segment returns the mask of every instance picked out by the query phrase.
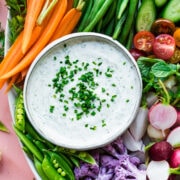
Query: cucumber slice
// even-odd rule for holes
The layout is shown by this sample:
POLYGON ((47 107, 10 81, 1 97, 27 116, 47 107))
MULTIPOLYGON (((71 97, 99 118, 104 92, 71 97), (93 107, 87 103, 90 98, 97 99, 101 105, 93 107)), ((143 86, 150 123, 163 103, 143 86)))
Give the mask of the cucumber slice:
POLYGON ((172 0, 168 2, 168 3, 164 8, 162 12, 162 18, 168 19, 174 22, 175 23, 179 21, 180 21, 180 1, 178 0, 172 0))
POLYGON ((150 31, 152 23, 155 21, 156 17, 156 7, 154 1, 155 0, 144 0, 140 6, 138 12, 137 11, 136 25, 136 29, 137 33, 139 31, 145 30, 150 31))

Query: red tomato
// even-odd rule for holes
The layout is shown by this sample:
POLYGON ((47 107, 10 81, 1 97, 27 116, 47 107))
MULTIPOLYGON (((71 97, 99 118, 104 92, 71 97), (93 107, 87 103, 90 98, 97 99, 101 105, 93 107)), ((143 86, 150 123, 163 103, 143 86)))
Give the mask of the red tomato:
POLYGON ((147 31, 140 31, 136 34, 135 35, 133 40, 135 48, 146 52, 151 52, 152 50, 153 45, 155 37, 151 32, 147 31))
POLYGON ((143 51, 139 50, 135 48, 131 48, 129 51, 136 61, 140 56, 146 56, 146 53, 143 51))
POLYGON ((175 30, 175 24, 171 21, 167 19, 160 18, 158 19, 152 24, 151 28, 151 32, 156 36, 160 34, 168 34, 173 35, 173 34, 175 30))
POLYGON ((174 38, 170 35, 166 34, 161 34, 159 35, 155 38, 155 40, 153 46, 153 51, 156 56, 157 57, 165 60, 169 59, 173 56, 175 49, 175 42, 174 38))

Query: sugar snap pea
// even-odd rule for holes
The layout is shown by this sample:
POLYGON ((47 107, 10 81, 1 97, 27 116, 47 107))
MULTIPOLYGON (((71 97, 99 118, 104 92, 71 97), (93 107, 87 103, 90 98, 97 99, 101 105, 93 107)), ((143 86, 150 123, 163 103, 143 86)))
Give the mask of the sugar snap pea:
POLYGON ((50 160, 54 165, 58 170, 58 168, 62 169, 63 172, 65 176, 63 176, 67 179, 71 180, 75 180, 74 174, 71 168, 68 163, 61 154, 63 153, 58 153, 46 150, 45 152, 50 156, 50 160))
POLYGON ((35 156, 42 162, 43 158, 43 154, 41 152, 30 139, 29 140, 27 136, 26 138, 26 135, 17 128, 14 126, 14 130, 16 134, 22 143, 28 148, 30 152, 33 152, 31 153, 35 156))
POLYGON ((67 179, 58 173, 58 172, 54 167, 50 160, 50 157, 48 157, 47 153, 44 157, 43 161, 42 162, 42 168, 46 176, 51 180, 65 180, 67 179))
POLYGON ((49 180, 49 179, 44 172, 42 168, 42 164, 35 156, 33 160, 34 161, 34 165, 37 172, 41 178, 43 180, 49 180))
POLYGON ((25 111, 23 97, 23 91, 20 91, 18 94, 18 96, 16 100, 15 109, 15 126, 20 130, 23 132, 25 131, 25 113, 26 115, 25 111))

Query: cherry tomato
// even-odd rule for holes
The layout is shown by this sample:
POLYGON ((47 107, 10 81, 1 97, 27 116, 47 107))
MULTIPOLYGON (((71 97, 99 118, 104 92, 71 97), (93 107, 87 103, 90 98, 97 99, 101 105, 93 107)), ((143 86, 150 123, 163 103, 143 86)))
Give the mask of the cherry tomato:
POLYGON ((160 18, 158 19, 152 24, 151 28, 151 32, 156 36, 160 34, 168 34, 173 35, 173 34, 175 30, 175 24, 171 21, 167 19, 160 18))
POLYGON ((173 36, 175 40, 176 46, 180 47, 180 28, 177 28, 174 33, 173 36))
POLYGON ((174 52, 173 56, 169 59, 170 63, 176 63, 180 62, 180 48, 176 47, 174 52))
POLYGON ((155 37, 151 32, 147 31, 140 31, 136 34, 135 35, 133 40, 135 48, 146 52, 151 52, 152 50, 153 45, 155 37))
POLYGON ((135 48, 131 48, 129 51, 136 61, 140 56, 146 56, 146 53, 143 51, 139 50, 135 48))
POLYGON ((173 55, 175 50, 175 42, 174 38, 170 35, 166 34, 161 34, 159 35, 155 38, 155 40, 153 46, 153 51, 156 56, 156 57, 166 60, 170 59, 173 55))

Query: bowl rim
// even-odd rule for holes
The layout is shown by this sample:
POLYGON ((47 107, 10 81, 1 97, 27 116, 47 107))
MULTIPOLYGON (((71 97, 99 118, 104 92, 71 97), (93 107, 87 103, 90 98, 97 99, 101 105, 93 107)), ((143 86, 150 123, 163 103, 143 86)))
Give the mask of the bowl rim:
POLYGON ((82 150, 88 150, 98 148, 106 145, 112 142, 113 141, 125 132, 133 121, 136 115, 141 102, 142 92, 142 80, 139 68, 135 60, 126 48, 120 43, 109 36, 102 34, 94 32, 75 32, 58 39, 52 42, 45 47, 36 57, 30 67, 28 71, 27 75, 25 79, 23 91, 24 103, 25 109, 30 122, 40 135, 47 140, 51 142, 56 145, 71 149, 82 150), (30 113, 28 109, 28 104, 26 96, 27 88, 28 84, 28 80, 31 75, 31 73, 36 65, 46 53, 50 51, 53 47, 66 41, 67 40, 80 37, 78 38, 88 37, 86 36, 91 36, 106 39, 104 40, 109 41, 112 43, 116 46, 117 46, 124 51, 125 55, 128 56, 129 60, 133 65, 135 68, 136 72, 139 82, 139 91, 137 94, 137 101, 135 106, 135 110, 133 112, 132 117, 128 122, 124 128, 125 129, 118 134, 116 134, 110 139, 109 139, 105 142, 101 143, 97 145, 91 145, 87 147, 77 147, 65 144, 60 144, 55 141, 51 137, 47 137, 41 130, 32 123, 32 118, 30 113))

